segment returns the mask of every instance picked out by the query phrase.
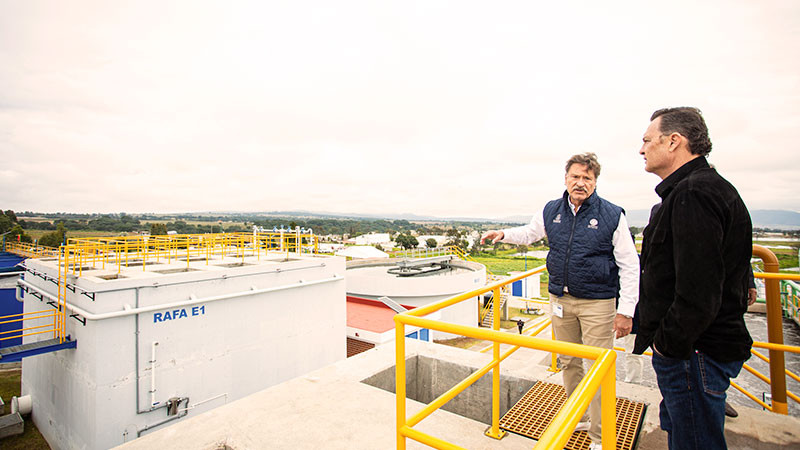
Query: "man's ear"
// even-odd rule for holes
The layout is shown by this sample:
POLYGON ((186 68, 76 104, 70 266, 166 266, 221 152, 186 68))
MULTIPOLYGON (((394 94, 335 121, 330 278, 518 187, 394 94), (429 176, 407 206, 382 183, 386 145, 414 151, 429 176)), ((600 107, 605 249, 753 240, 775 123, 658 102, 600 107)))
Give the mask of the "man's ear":
POLYGON ((669 149, 671 151, 678 149, 681 145, 682 142, 685 138, 677 132, 674 132, 670 134, 669 138, 670 142, 669 149))

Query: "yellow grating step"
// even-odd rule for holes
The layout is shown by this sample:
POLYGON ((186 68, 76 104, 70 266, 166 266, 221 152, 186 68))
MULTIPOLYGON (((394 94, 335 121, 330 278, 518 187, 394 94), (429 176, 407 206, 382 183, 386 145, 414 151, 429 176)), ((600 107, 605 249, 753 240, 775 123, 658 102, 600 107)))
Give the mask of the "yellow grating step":
MULTIPOLYGON (((500 428, 507 431, 534 439, 538 439, 566 401, 565 389, 560 385, 543 382, 539 381, 500 419, 500 428)), ((617 431, 617 450, 632 450, 643 419, 646 405, 617 397, 616 401, 617 431)), ((587 450, 591 442, 585 431, 574 432, 564 448, 570 450, 587 450)))

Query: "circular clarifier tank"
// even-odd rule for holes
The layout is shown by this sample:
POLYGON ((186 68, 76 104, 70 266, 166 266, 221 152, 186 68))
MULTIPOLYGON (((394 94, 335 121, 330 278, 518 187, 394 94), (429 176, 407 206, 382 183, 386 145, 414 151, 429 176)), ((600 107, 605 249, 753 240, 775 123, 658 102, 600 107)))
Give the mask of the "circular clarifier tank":
MULTIPOLYGON (((412 259, 389 258, 358 260, 347 262, 346 287, 348 296, 377 300, 385 296, 402 305, 418 307, 484 286, 486 279, 486 270, 484 265, 474 262, 466 261, 450 256, 412 259)), ((476 326, 478 322, 478 305, 476 296, 475 300, 466 300, 441 310, 441 319, 446 322, 472 326, 476 326)), ((444 333, 434 332, 434 338, 439 339, 451 336, 444 333)))

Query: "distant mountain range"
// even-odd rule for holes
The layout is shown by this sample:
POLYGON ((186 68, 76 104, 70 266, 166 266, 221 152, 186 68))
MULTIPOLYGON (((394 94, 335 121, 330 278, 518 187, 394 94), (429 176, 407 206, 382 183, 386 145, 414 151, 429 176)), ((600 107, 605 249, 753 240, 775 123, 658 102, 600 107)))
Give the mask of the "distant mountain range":
MULTIPOLYGON (((500 218, 463 217, 442 217, 419 215, 411 213, 386 214, 342 213, 302 211, 277 211, 254 213, 266 215, 296 217, 345 218, 379 219, 394 220, 423 221, 479 222, 510 223, 528 223, 532 216, 511 216, 500 218)), ((787 210, 750 210, 751 218, 754 228, 766 228, 790 230, 800 229, 800 213, 787 210)), ((626 212, 628 221, 630 226, 644 227, 648 222, 650 210, 631 210, 626 212)))

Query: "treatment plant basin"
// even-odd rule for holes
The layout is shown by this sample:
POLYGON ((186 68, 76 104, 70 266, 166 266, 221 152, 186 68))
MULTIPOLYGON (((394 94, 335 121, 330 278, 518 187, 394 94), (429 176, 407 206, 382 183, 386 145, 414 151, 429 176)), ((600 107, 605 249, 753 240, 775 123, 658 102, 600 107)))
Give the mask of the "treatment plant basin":
MULTIPOLYGON (((479 263, 461 260, 453 256, 440 257, 411 259, 401 258, 380 258, 348 261, 346 271, 346 288, 348 296, 376 300, 382 297, 388 297, 400 304, 419 307, 465 292, 485 286, 486 276, 485 266, 479 263)), ((442 310, 441 320, 452 323, 474 326, 478 323, 479 304, 477 295, 475 301, 467 300, 451 306, 442 310)), ((454 337, 447 333, 434 332, 433 339, 442 339, 454 337)))

